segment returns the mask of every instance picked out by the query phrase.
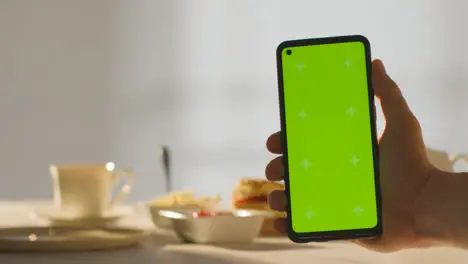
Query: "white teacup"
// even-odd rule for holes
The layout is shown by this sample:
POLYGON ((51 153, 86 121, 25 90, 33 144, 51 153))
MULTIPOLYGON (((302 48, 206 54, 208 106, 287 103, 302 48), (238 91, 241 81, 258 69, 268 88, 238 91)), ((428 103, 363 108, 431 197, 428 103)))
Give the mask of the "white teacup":
POLYGON ((460 162, 464 163, 464 167, 461 171, 468 171, 468 155, 464 154, 460 154, 450 155, 447 152, 440 150, 429 148, 427 148, 427 155, 430 162, 437 168, 443 171, 453 172, 457 166, 460 162))
POLYGON ((99 217, 108 210, 119 204, 129 193, 134 183, 134 173, 129 170, 125 170, 115 171, 115 164, 111 162, 105 164, 87 165, 50 165, 50 171, 53 181, 53 191, 54 201, 61 213, 69 217, 99 217), (127 178, 126 182, 113 198, 111 194, 113 185, 118 182, 118 179, 123 176, 127 178))

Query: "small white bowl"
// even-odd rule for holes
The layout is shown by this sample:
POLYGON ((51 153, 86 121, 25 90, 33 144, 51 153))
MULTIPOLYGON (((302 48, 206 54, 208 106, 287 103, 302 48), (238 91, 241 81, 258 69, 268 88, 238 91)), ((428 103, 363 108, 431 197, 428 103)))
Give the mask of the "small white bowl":
POLYGON ((158 228, 163 229, 172 229, 172 220, 160 214, 160 211, 165 210, 169 210, 166 208, 162 208, 157 206, 151 205, 148 206, 151 215, 153 224, 158 228))
POLYGON ((229 213, 211 216, 205 216, 195 217, 188 213, 183 213, 172 211, 167 211, 161 210, 159 214, 172 220, 173 229, 179 237, 187 242, 198 243, 208 243, 212 244, 223 243, 244 243, 251 242, 259 233, 265 217, 258 215, 253 215, 246 211, 237 211, 233 213, 229 213))
POLYGON ((172 208, 156 206, 158 205, 148 204, 149 210, 152 217, 152 220, 156 227, 169 230, 173 229, 172 220, 169 218, 161 214, 161 211, 168 211, 175 212, 183 214, 191 215, 193 213, 200 211, 200 208, 197 206, 193 206, 189 205, 184 207, 170 207, 172 208))
POLYGON ((168 230, 169 230, 173 229, 173 225, 171 219, 161 214, 162 211, 171 211, 183 214, 190 214, 194 212, 196 212, 200 209, 194 208, 169 208, 161 207, 154 205, 149 204, 151 205, 148 206, 154 225, 158 228, 168 230))
POLYGON ((272 218, 276 218, 285 217, 284 213, 279 213, 281 212, 263 210, 253 209, 235 209, 235 212, 239 212, 241 214, 245 214, 257 216, 262 216, 266 219, 272 218))

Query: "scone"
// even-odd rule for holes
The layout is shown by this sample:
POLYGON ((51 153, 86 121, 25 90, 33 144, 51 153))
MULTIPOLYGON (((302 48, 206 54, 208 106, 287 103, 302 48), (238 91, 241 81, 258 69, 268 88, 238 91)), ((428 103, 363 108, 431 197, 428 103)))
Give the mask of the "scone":
POLYGON ((232 194, 232 200, 234 209, 245 209, 258 211, 258 213, 264 213, 266 217, 260 233, 263 236, 276 236, 281 235, 274 227, 274 221, 279 218, 286 218, 286 212, 279 212, 271 210, 268 204, 268 198, 271 192, 275 190, 284 190, 284 185, 279 183, 259 179, 245 178, 239 181, 232 194))

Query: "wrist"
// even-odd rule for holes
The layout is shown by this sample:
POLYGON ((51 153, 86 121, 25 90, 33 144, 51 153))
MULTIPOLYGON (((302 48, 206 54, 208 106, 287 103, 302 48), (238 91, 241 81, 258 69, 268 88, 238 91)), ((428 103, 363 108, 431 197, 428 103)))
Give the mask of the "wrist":
POLYGON ((414 219, 415 221, 416 235, 421 242, 427 246, 449 246, 466 247, 464 244, 468 245, 465 241, 464 237, 468 230, 468 207, 465 202, 468 200, 468 193, 466 190, 468 187, 468 175, 455 173, 446 172, 434 169, 420 193, 420 195, 415 204, 415 212, 414 219))

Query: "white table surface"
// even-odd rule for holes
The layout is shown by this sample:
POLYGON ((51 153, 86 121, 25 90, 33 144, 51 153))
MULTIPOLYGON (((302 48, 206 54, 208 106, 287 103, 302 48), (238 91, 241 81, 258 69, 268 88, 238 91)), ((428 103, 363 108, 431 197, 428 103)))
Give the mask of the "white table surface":
MULTIPOLYGON (((388 254, 375 253, 346 242, 325 243, 301 245, 294 244, 285 239, 258 239, 252 244, 240 246, 218 246, 187 244, 183 244, 171 233, 164 234, 160 233, 145 239, 138 246, 126 249, 84 253, 58 253, 54 254, 12 253, 0 253, 0 263, 17 264, 50 264, 61 263, 114 264, 129 263, 146 264, 167 263, 176 264, 181 263, 202 264, 239 264, 248 263, 259 264, 290 263, 299 264, 303 263, 338 264, 414 264, 433 264, 437 263, 464 264, 468 263, 468 251, 446 248, 438 248, 419 250, 407 250, 396 253, 388 254)), ((40 206, 49 202, 34 202, 18 201, 12 202, 2 201, 0 205, 0 228, 27 225, 45 226, 49 224, 44 220, 30 218, 30 214, 36 206, 40 206)), ((154 229, 148 214, 143 206, 136 206, 135 214, 121 221, 121 225, 137 226, 147 229, 154 229)))

